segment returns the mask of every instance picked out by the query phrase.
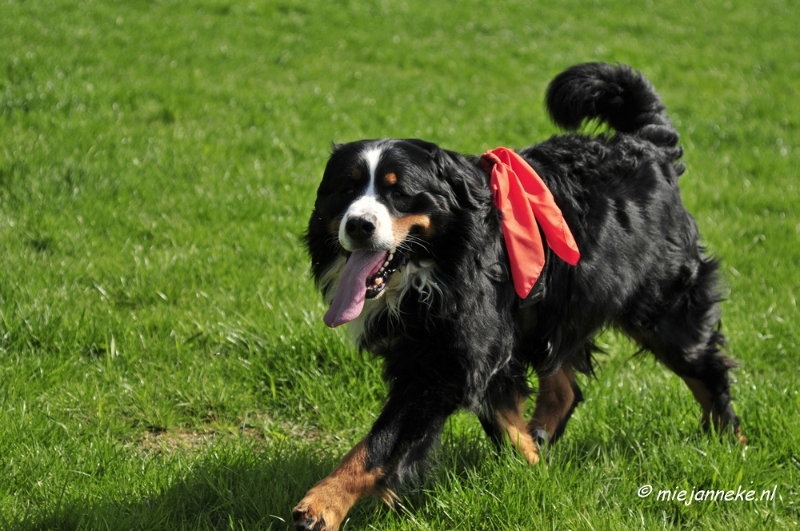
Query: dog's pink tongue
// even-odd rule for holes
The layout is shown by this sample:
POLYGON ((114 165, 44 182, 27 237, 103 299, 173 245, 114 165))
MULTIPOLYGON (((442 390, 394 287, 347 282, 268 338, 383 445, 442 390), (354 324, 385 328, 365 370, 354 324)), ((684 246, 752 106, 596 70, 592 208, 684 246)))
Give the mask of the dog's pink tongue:
POLYGON ((368 277, 376 273, 388 256, 388 251, 377 251, 355 250, 350 256, 341 274, 336 292, 331 306, 323 318, 326 325, 330 327, 335 327, 353 320, 359 316, 363 308, 366 294, 366 281, 368 277))

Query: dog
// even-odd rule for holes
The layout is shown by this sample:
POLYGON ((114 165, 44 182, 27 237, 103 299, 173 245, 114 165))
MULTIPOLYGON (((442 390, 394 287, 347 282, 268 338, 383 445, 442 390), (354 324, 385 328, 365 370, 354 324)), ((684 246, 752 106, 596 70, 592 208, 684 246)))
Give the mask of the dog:
POLYGON ((679 136, 651 83, 630 66, 586 62, 563 71, 549 85, 545 99, 550 116, 566 133, 510 154, 536 174, 552 198, 576 255, 570 260, 555 252, 544 222, 528 230, 530 240, 542 241, 543 263, 520 292, 513 269, 526 269, 527 262, 512 264, 504 221, 517 215, 501 210, 490 157, 466 156, 418 139, 376 139, 335 145, 323 175, 305 238, 315 282, 330 307, 323 320, 331 328, 348 322, 358 347, 383 359, 389 397, 372 428, 330 475, 313 486, 293 510, 295 528, 301 530, 336 530, 356 501, 371 495, 392 503, 398 485, 413 477, 440 436, 445 420, 460 408, 476 413, 487 435, 499 446, 506 438, 531 464, 539 462, 543 446, 555 443, 582 397, 575 373, 593 374, 594 336, 609 325, 621 330, 684 380, 701 407, 703 428, 731 429, 742 444, 747 443, 731 404, 729 371, 735 365, 722 351, 726 341, 720 329, 718 261, 706 255, 695 221, 682 204, 677 178, 684 172, 679 136), (575 132, 587 121, 606 126, 606 131, 591 136, 575 132), (522 407, 531 395, 536 401, 531 419, 524 421, 522 407), (534 394, 527 380, 532 371, 539 381, 534 394))

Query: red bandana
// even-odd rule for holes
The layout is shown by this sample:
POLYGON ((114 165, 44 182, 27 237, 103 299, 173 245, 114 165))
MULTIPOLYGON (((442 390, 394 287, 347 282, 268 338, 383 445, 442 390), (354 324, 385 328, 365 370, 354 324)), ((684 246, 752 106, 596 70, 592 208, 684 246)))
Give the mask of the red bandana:
POLYGON ((545 263, 545 255, 539 231, 540 226, 545 235, 548 246, 563 260, 573 266, 579 262, 580 255, 577 245, 551 193, 541 178, 525 160, 512 150, 502 147, 485 152, 481 161, 487 171, 491 171, 490 185, 495 197, 495 204, 502 212, 501 224, 508 253, 515 290, 519 297, 526 298, 540 275, 545 263))

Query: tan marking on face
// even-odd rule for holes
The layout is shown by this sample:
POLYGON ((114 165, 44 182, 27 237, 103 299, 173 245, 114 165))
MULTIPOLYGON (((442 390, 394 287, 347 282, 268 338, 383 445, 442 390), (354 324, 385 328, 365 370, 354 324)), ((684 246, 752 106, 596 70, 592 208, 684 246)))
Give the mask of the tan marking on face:
POLYGON ((357 181, 361 179, 362 175, 362 174, 361 170, 356 168, 352 170, 351 177, 352 179, 357 181))
POLYGON ((404 240, 412 228, 416 227, 420 229, 424 235, 428 236, 433 233, 433 227, 429 216, 422 214, 416 214, 403 217, 393 220, 392 226, 392 230, 394 237, 395 244, 397 245, 404 240))
POLYGON ((384 473, 379 469, 367 470, 366 465, 367 443, 363 438, 342 460, 335 470, 330 475, 313 486, 293 510, 293 515, 296 525, 312 520, 311 529, 337 530, 352 506, 359 500, 368 496, 377 496, 390 504, 398 498, 393 492, 381 488, 376 485, 384 473), (316 524, 324 522, 320 527, 316 524))
POLYGON ((397 180, 397 177, 395 173, 389 172, 391 173, 387 173, 384 177, 384 182, 388 185, 390 186, 396 184, 397 180))
POLYGON ((515 409, 508 409, 498 410, 496 413, 497 422, 504 427, 509 438, 512 444, 517 450, 523 454, 529 464, 534 465, 538 463, 540 458, 539 449, 527 429, 522 412, 525 400, 523 396, 518 396, 515 409))

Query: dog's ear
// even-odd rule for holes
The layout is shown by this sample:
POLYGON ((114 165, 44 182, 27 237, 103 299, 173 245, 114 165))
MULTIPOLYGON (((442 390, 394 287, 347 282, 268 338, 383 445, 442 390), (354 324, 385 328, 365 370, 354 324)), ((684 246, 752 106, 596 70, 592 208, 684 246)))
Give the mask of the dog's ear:
POLYGON ((418 139, 406 139, 405 142, 414 149, 422 152, 432 164, 439 179, 448 184, 459 206, 463 208, 477 208, 492 197, 489 191, 487 177, 477 164, 477 160, 472 160, 458 153, 442 149, 434 143, 418 139))
POLYGON ((417 152, 424 157, 434 161, 439 158, 442 151, 440 147, 434 143, 419 139, 414 138, 404 139, 402 141, 409 150, 417 152))
POLYGON ((441 179, 448 183, 450 187, 458 198, 460 207, 476 209, 491 204, 491 193, 488 186, 488 178, 484 171, 478 166, 477 159, 473 160, 458 153, 444 150, 440 150, 442 155, 439 164, 439 174, 441 179))

